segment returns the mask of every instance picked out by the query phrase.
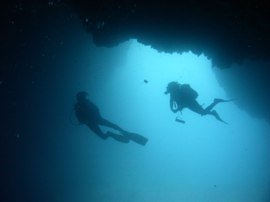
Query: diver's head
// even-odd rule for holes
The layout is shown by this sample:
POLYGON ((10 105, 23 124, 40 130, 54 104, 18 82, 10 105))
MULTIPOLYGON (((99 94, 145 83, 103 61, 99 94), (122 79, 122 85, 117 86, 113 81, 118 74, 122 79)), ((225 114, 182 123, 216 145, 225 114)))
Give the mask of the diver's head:
POLYGON ((179 85, 181 85, 177 82, 173 81, 169 83, 168 83, 166 91, 164 92, 165 94, 172 93, 177 92, 175 91, 179 90, 179 85))
POLYGON ((87 99, 88 93, 84 91, 80 91, 82 92, 78 92, 76 96, 78 102, 79 102, 83 101, 87 99))

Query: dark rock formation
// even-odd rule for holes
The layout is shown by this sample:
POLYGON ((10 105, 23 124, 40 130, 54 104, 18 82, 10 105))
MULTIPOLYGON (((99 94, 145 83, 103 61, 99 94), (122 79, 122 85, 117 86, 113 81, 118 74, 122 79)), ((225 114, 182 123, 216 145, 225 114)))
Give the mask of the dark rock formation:
POLYGON ((226 68, 231 67, 232 63, 242 67, 232 71, 231 75, 218 75, 220 81, 230 97, 242 97, 237 102, 240 107, 247 110, 257 117, 263 117, 270 120, 270 108, 268 104, 270 101, 270 97, 267 89, 270 83, 269 76, 269 65, 270 25, 268 21, 269 17, 270 3, 264 0, 237 1, 231 0, 218 0, 200 1, 196 0, 184 1, 163 0, 161 1, 146 1, 130 0, 106 1, 68 0, 67 2, 78 14, 87 32, 91 33, 96 45, 110 47, 131 38, 136 38, 140 42, 151 46, 159 51, 172 52, 181 52, 190 50, 196 54, 204 53, 212 60, 213 64, 219 68, 226 68), (247 66, 245 61, 250 61, 247 66))
POLYGON ((66 127, 67 116, 66 111, 70 106, 65 102, 70 99, 68 92, 76 91, 70 78, 77 78, 78 58, 85 53, 87 44, 80 27, 78 15, 86 31, 92 35, 96 45, 110 47, 131 38, 136 38, 142 43, 150 45, 159 51, 174 52, 180 52, 190 50, 197 54, 205 53, 218 68, 228 68, 234 63, 239 63, 231 67, 229 72, 221 71, 216 72, 218 79, 230 97, 239 99, 235 102, 255 116, 264 118, 270 121, 270 99, 268 87, 270 86, 269 69, 269 59, 270 31, 268 19, 269 1, 264 0, 235 0, 203 1, 197 0, 177 1, 129 0, 56 0, 43 1, 11 0, 2 0, 0 5, 1 25, 0 50, 1 54, 0 67, 0 162, 1 166, 0 179, 1 201, 41 201, 49 197, 59 199, 61 193, 65 193, 65 201, 78 201, 77 194, 74 195, 74 187, 84 181, 84 176, 78 176, 77 185, 70 173, 85 172, 85 163, 77 166, 77 158, 81 150, 70 149, 74 144, 73 140, 83 141, 77 136, 73 138, 67 136, 62 127, 66 127), (82 169, 76 170, 73 165, 82 169), (80 34, 74 31, 78 29, 80 34))
MULTIPOLYGON (((32 69, 19 65, 18 58, 20 58, 22 64, 37 58, 36 43, 45 43, 41 45, 45 50, 42 57, 54 52, 46 47, 50 38, 46 31, 52 28, 43 25, 61 21, 65 23, 73 19, 75 14, 79 16, 86 31, 91 34, 96 45, 111 47, 131 38, 135 38, 143 44, 150 45, 159 51, 174 52, 192 51, 196 54, 204 53, 212 60, 214 65, 221 69, 231 67, 234 63, 242 68, 233 68, 230 75, 221 72, 217 74, 220 82, 230 97, 238 97, 238 92, 246 92, 241 94, 242 98, 237 104, 256 116, 264 117, 269 120, 270 98, 267 88, 270 84, 269 74, 270 38, 270 25, 268 21, 269 17, 270 3, 265 0, 236 1, 230 0, 217 0, 201 1, 197 0, 183 1, 164 0, 160 1, 118 0, 62 0, 40 1, 7 0, 2 2, 0 9, 2 16, 1 21, 2 33, 1 42, 2 56, 0 72, 0 83, 3 88, 7 84, 3 81, 7 78, 14 78, 14 72, 20 76, 24 75, 35 74, 32 69), (62 11, 70 13, 69 17, 61 17, 62 11)), ((17 83, 12 83, 14 89, 18 87, 17 83)), ((68 33, 72 33, 73 26, 68 33)), ((53 44, 62 44, 61 41, 53 44)), ((9 92, 13 92, 9 86, 9 92)))
POLYGON ((270 60, 266 61, 244 61, 241 65, 237 64, 232 65, 231 68, 222 71, 218 71, 218 69, 215 70, 219 82, 224 88, 228 95, 228 96, 236 99, 235 102, 240 108, 249 112, 252 116, 265 119, 269 122, 270 120, 270 105, 269 107, 270 95, 269 90, 270 82, 269 78, 270 72, 270 60))
POLYGON ((172 52, 176 51, 180 52, 190 50, 198 54, 203 52, 211 58, 214 64, 221 68, 227 67, 234 62, 239 62, 245 59, 265 59, 269 57, 269 53, 268 48, 270 44, 270 27, 268 21, 268 16, 270 5, 269 1, 259 0, 244 1, 222 0, 198 1, 199 0, 181 1, 166 0, 158 1, 140 1, 136 0, 108 1, 68 0, 68 3, 73 7, 80 17, 85 28, 89 32, 93 35, 94 40, 97 45, 108 46, 115 45, 130 38, 136 38, 141 42, 145 44, 150 44, 152 47, 161 51, 172 52))

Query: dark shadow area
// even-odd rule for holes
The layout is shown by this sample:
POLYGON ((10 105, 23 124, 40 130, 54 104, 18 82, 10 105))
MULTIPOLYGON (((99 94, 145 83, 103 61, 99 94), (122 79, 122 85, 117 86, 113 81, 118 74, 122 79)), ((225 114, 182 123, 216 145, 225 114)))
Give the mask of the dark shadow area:
MULTIPOLYGON (((210 1, 206 4, 201 1, 180 1, 176 4, 172 1, 85 1, 81 0, 51 1, 33 1, 13 0, 1 2, 0 75, 0 150, 1 168, 0 179, 1 201, 75 201, 83 195, 96 195, 94 189, 87 189, 92 185, 98 184, 100 180, 95 174, 101 172, 97 162, 87 164, 80 159, 94 159, 100 154, 92 153, 88 154, 76 145, 81 145, 86 142, 85 148, 89 148, 88 136, 74 136, 75 131, 69 131, 68 110, 72 111, 72 101, 80 81, 74 79, 80 77, 78 69, 83 69, 80 62, 84 54, 91 49, 86 42, 89 37, 98 46, 112 47, 131 38, 137 38, 139 42, 150 45, 157 50, 171 53, 175 51, 179 52, 191 50, 197 54, 205 53, 218 68, 228 68, 234 63, 240 63, 246 59, 256 61, 250 65, 245 65, 237 71, 233 72, 234 80, 224 74, 218 75, 219 80, 230 97, 235 98, 243 91, 243 100, 239 99, 238 105, 256 116, 266 118, 269 122, 269 107, 270 99, 268 87, 270 86, 269 71, 269 58, 270 32, 268 19, 269 7, 269 1, 210 1), (91 173, 87 177, 90 182, 80 173, 91 173), (73 187, 87 187, 84 191, 73 187), (243 85, 235 88, 239 83, 238 77, 243 85)), ((122 60, 117 53, 107 60, 122 60)), ((130 133, 130 138, 136 139, 137 134, 130 133)), ((92 53, 90 60, 98 56, 92 53)), ((105 67, 109 76, 110 67, 105 67)), ((108 168, 103 168, 104 174, 108 168)), ((94 68, 99 68, 96 64, 94 68)))
POLYGON ((223 86, 226 91, 228 96, 235 98, 235 102, 238 107, 250 113, 254 117, 265 119, 269 122, 270 120, 270 95, 269 91, 270 81, 269 74, 270 76, 270 62, 266 61, 245 61, 240 64, 235 64, 231 66, 231 68, 222 71, 217 69, 214 71, 221 86, 223 86))
POLYGON ((270 31, 268 20, 270 4, 268 1, 261 0, 243 1, 220 1, 214 0, 206 1, 166 1, 162 0, 158 1, 139 1, 135 0, 127 1, 98 1, 76 0, 67 0, 66 2, 77 12, 87 32, 92 33, 95 44, 105 46, 112 46, 132 38, 136 38, 140 42, 144 44, 149 44, 155 49, 171 53, 177 51, 177 52, 192 51, 196 54, 204 53, 213 60, 213 64, 221 68, 227 68, 234 62, 239 62, 245 59, 269 59, 269 53, 268 48, 270 43, 269 39, 270 31))
MULTIPOLYGON (((96 45, 110 47, 132 38, 136 38, 140 42, 144 44, 149 45, 158 50, 170 53, 177 52, 191 51, 196 54, 205 53, 212 61, 214 66, 221 68, 227 68, 236 63, 241 65, 245 60, 253 60, 253 66, 247 66, 243 65, 241 69, 242 74, 241 78, 245 80, 249 80, 253 84, 246 89, 238 89, 246 92, 246 100, 238 100, 237 105, 248 111, 255 117, 262 117, 269 120, 270 103, 269 94, 265 88, 270 85, 269 72, 269 66, 270 26, 268 22, 269 16, 270 3, 264 0, 240 1, 220 1, 214 0, 206 1, 139 1, 135 0, 129 1, 106 1, 66 0, 67 4, 71 6, 79 16, 86 31, 91 34, 96 45), (249 89, 256 89, 258 90, 248 91, 249 89), (250 99, 252 97, 256 99, 250 99)), ((241 81, 234 86, 228 80, 221 83, 230 96, 238 97, 237 86, 241 85, 241 81)))

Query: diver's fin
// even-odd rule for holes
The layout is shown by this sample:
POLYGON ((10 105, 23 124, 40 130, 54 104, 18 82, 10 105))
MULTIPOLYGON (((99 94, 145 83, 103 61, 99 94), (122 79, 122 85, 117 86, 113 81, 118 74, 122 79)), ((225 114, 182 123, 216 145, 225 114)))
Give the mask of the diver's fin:
POLYGON ((125 136, 116 134, 112 132, 108 131, 106 134, 110 137, 119 142, 124 143, 128 143, 130 140, 130 138, 125 136))
POLYGON ((215 103, 228 102, 234 101, 236 99, 228 99, 228 100, 216 98, 214 100, 215 103))
POLYGON ((129 138, 131 138, 129 139, 139 144, 145 146, 148 141, 149 140, 145 137, 141 135, 134 133, 126 132, 122 133, 129 138))
POLYGON ((228 123, 221 119, 221 118, 215 110, 214 111, 213 109, 212 114, 215 118, 221 122, 223 122, 225 124, 230 125, 228 123))

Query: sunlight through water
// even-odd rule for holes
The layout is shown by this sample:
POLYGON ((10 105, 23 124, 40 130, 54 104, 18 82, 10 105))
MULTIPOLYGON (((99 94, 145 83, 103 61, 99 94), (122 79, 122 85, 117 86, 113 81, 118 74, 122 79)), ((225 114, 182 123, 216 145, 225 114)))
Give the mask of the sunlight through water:
MULTIPOLYGON (((127 145, 120 145, 112 140, 103 141, 91 136, 96 147, 92 146, 85 149, 89 150, 95 148, 100 152, 100 147, 105 148, 99 155, 99 162, 103 165, 100 169, 101 180, 96 188, 100 190, 91 197, 96 201, 133 201, 158 202, 169 201, 173 202, 184 201, 248 201, 252 202, 261 200, 268 195, 270 178, 269 171, 269 139, 268 135, 269 125, 264 121, 250 117, 246 112, 241 110, 232 102, 218 104, 215 108, 223 119, 227 121, 229 125, 220 122, 209 116, 201 116, 187 109, 178 114, 171 112, 169 106, 169 96, 164 94, 167 84, 171 81, 177 81, 181 83, 187 83, 198 92, 198 102, 206 107, 216 98, 230 99, 223 88, 219 86, 214 73, 211 61, 203 54, 199 56, 191 52, 167 54, 139 43, 134 39, 107 51, 105 55, 101 54, 97 64, 106 63, 106 55, 121 50, 123 61, 119 64, 108 64, 112 69, 108 75, 104 76, 104 71, 100 70, 100 77, 106 78, 97 95, 94 88, 88 89, 89 83, 85 82, 85 89, 92 90, 95 102, 99 105, 104 116, 126 129, 143 135, 149 138, 148 144, 144 148, 131 142, 127 145), (177 116, 186 121, 185 125, 174 121, 177 116), (107 168, 111 168, 109 173, 104 177, 107 168)), ((92 77, 90 73, 86 77, 92 77)), ((101 49, 97 48, 97 52, 101 49)))

